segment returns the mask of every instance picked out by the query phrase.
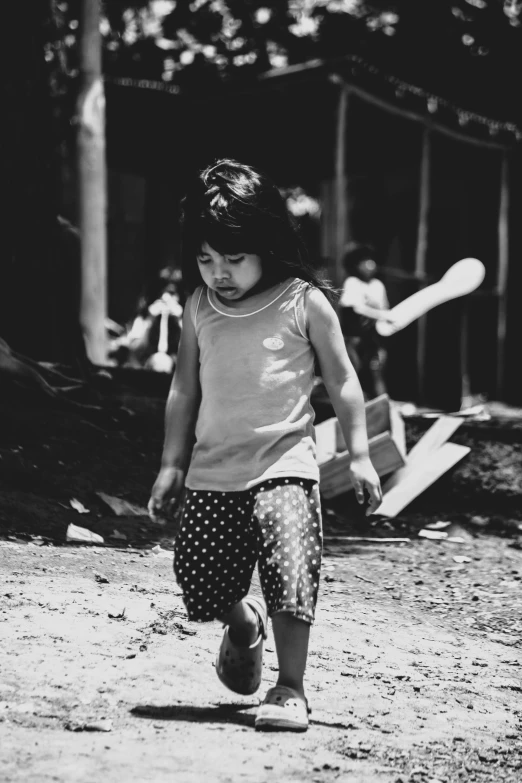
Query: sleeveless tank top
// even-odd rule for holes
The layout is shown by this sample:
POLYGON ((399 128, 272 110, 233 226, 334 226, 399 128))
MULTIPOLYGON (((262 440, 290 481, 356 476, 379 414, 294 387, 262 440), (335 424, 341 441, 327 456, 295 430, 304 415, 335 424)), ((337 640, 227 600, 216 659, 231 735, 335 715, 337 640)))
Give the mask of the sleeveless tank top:
POLYGON ((210 289, 199 286, 191 301, 191 313, 200 350, 200 379, 202 396, 196 427, 196 439, 186 480, 189 490, 242 491, 270 478, 295 476, 319 481, 313 423, 314 413, 310 400, 314 378, 314 353, 307 335, 305 316, 305 296, 309 284, 293 277, 233 308, 222 303, 210 289))

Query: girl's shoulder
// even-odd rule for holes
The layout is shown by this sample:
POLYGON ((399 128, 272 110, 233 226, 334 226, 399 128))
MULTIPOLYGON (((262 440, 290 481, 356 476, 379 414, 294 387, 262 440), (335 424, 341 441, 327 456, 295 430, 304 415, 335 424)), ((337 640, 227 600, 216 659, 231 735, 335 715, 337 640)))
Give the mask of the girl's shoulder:
POLYGON ((191 295, 187 298, 186 307, 189 307, 190 316, 194 327, 196 326, 198 313, 200 309, 202 300, 206 290, 206 286, 202 285, 197 287, 191 295))
POLYGON ((319 321, 329 323, 337 317, 333 308, 328 298, 323 291, 312 283, 305 282, 302 288, 301 305, 302 320, 304 324, 305 333, 309 336, 309 328, 311 323, 319 321))

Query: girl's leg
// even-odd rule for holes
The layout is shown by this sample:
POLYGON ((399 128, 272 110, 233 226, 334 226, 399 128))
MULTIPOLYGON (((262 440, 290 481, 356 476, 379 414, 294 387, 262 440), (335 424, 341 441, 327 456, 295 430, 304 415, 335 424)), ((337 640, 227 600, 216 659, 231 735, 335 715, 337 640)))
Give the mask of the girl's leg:
POLYGON ((235 604, 229 612, 219 619, 225 625, 229 625, 229 635, 232 642, 238 646, 249 646, 255 643, 259 636, 259 619, 255 611, 243 599, 235 604))
POLYGON ((243 606, 242 598, 248 593, 257 556, 257 543, 256 532, 250 521, 252 501, 244 492, 221 493, 187 489, 184 501, 180 530, 176 539, 174 569, 177 581, 181 588, 189 619, 193 621, 212 621, 220 617, 225 624, 248 631, 255 622, 254 614, 248 605, 243 606))
POLYGON ((291 688, 304 697, 304 677, 307 660, 310 631, 310 624, 296 617, 288 612, 277 612, 271 617, 279 667, 279 673, 277 684, 291 688))
POLYGON ((261 543, 260 547, 259 570, 261 582, 271 618, 279 665, 279 675, 277 684, 291 688, 304 698, 304 687, 303 682, 307 661, 310 627, 313 622, 318 590, 322 543, 320 498, 318 488, 314 482, 290 478, 262 486, 259 490, 256 505, 256 515, 259 521, 261 543))

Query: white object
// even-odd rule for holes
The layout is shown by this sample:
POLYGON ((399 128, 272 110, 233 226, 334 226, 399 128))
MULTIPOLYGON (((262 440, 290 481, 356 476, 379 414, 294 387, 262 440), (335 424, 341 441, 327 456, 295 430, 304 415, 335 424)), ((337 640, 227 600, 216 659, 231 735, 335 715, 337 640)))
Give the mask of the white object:
POLYGON ((130 502, 102 492, 95 493, 110 507, 117 516, 147 516, 148 513, 146 509, 130 502))
POLYGON ((316 446, 316 455, 318 465, 322 465, 335 457, 337 450, 337 419, 332 417, 315 426, 316 446))
POLYGON ((152 553, 157 556, 165 558, 169 558, 169 559, 173 557, 173 551, 164 549, 163 549, 159 544, 154 546, 151 550, 152 553))
POLYGON ((382 490, 385 496, 392 488, 397 486, 413 473, 417 471, 425 458, 436 452, 453 434, 461 425, 465 419, 453 416, 440 416, 437 420, 422 436, 412 448, 406 458, 406 463, 404 467, 399 469, 391 475, 387 481, 383 484, 382 490))
POLYGON ((393 316, 394 322, 379 320, 376 324, 376 331, 383 336, 389 336, 400 330, 433 308, 443 303, 470 293, 480 286, 485 276, 485 266, 476 258, 465 258, 452 265, 439 281, 422 289, 401 302, 389 311, 389 315, 393 316))
MULTIPOLYGON (((373 513, 380 516, 384 516, 389 518, 394 517, 408 505, 435 481, 470 452, 471 448, 451 443, 446 443, 430 454, 398 484, 392 488, 384 495, 382 504, 373 513)), ((426 531, 434 534, 440 531, 426 531)))
POLYGON ((159 372, 172 373, 174 366, 174 362, 172 357, 168 354, 164 352, 158 351, 147 360, 147 368, 159 372))
POLYGON ((406 432, 404 420, 398 404, 394 401, 390 401, 390 427, 392 436, 402 457, 407 461, 406 432))
POLYGON ((119 531, 115 529, 111 535, 110 537, 114 539, 121 540, 127 540, 127 536, 119 531))
POLYGON ((165 293, 161 299, 155 301, 149 308, 149 313, 154 316, 160 315, 160 327, 157 351, 147 360, 147 368, 159 372, 171 373, 174 368, 174 362, 173 357, 169 355, 168 350, 169 316, 174 316, 181 319, 183 310, 176 296, 165 293))
POLYGON ((102 536, 98 535, 87 529, 75 525, 71 523, 67 529, 66 536, 66 540, 72 542, 98 544, 104 544, 104 540, 102 536))
POLYGON ((419 530, 418 536, 424 538, 431 540, 442 540, 447 539, 449 534, 447 532, 425 529, 419 530))
POLYGON ((163 372, 170 373, 173 369, 173 359, 168 353, 168 334, 169 312, 166 308, 161 312, 160 321, 160 328, 159 339, 157 348, 157 352, 152 355, 147 362, 148 368, 158 372, 163 372))
POLYGON ((86 514, 90 513, 89 509, 88 509, 79 501, 75 498, 72 498, 69 502, 72 508, 81 514, 86 514))

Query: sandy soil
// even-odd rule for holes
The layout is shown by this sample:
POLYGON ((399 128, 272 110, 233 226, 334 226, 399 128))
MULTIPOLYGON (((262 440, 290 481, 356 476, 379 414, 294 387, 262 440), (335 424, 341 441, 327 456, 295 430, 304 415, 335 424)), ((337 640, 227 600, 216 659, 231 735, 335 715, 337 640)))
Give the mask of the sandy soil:
MULTIPOLYGON (((394 523, 368 527, 348 503, 325 514, 326 533, 409 536, 409 544, 328 542, 316 625, 313 631, 308 676, 308 694, 313 711, 310 730, 304 735, 255 733, 253 724, 258 697, 238 698, 221 685, 212 669, 222 630, 218 624, 188 624, 171 565, 175 520, 161 527, 140 516, 116 516, 95 493, 101 491, 144 505, 155 472, 161 439, 161 416, 138 416, 125 426, 9 404, 0 406, 0 779, 6 783, 82 783, 238 781, 432 782, 522 780, 521 668, 522 662, 522 544, 513 533, 519 520, 514 499, 496 519, 480 506, 453 514, 440 498, 428 508, 418 505, 394 523), (416 535, 421 525, 442 518, 455 522, 451 530, 463 543, 426 541, 416 535), (104 535, 106 547, 66 544, 64 531, 71 522, 104 535), (82 515, 69 504, 76 497, 90 512, 82 515)), ((269 633, 261 697, 275 679, 277 670, 273 639, 269 633)), ((502 495, 516 494, 517 474, 502 495)), ((511 449, 506 463, 517 466, 511 449)))

